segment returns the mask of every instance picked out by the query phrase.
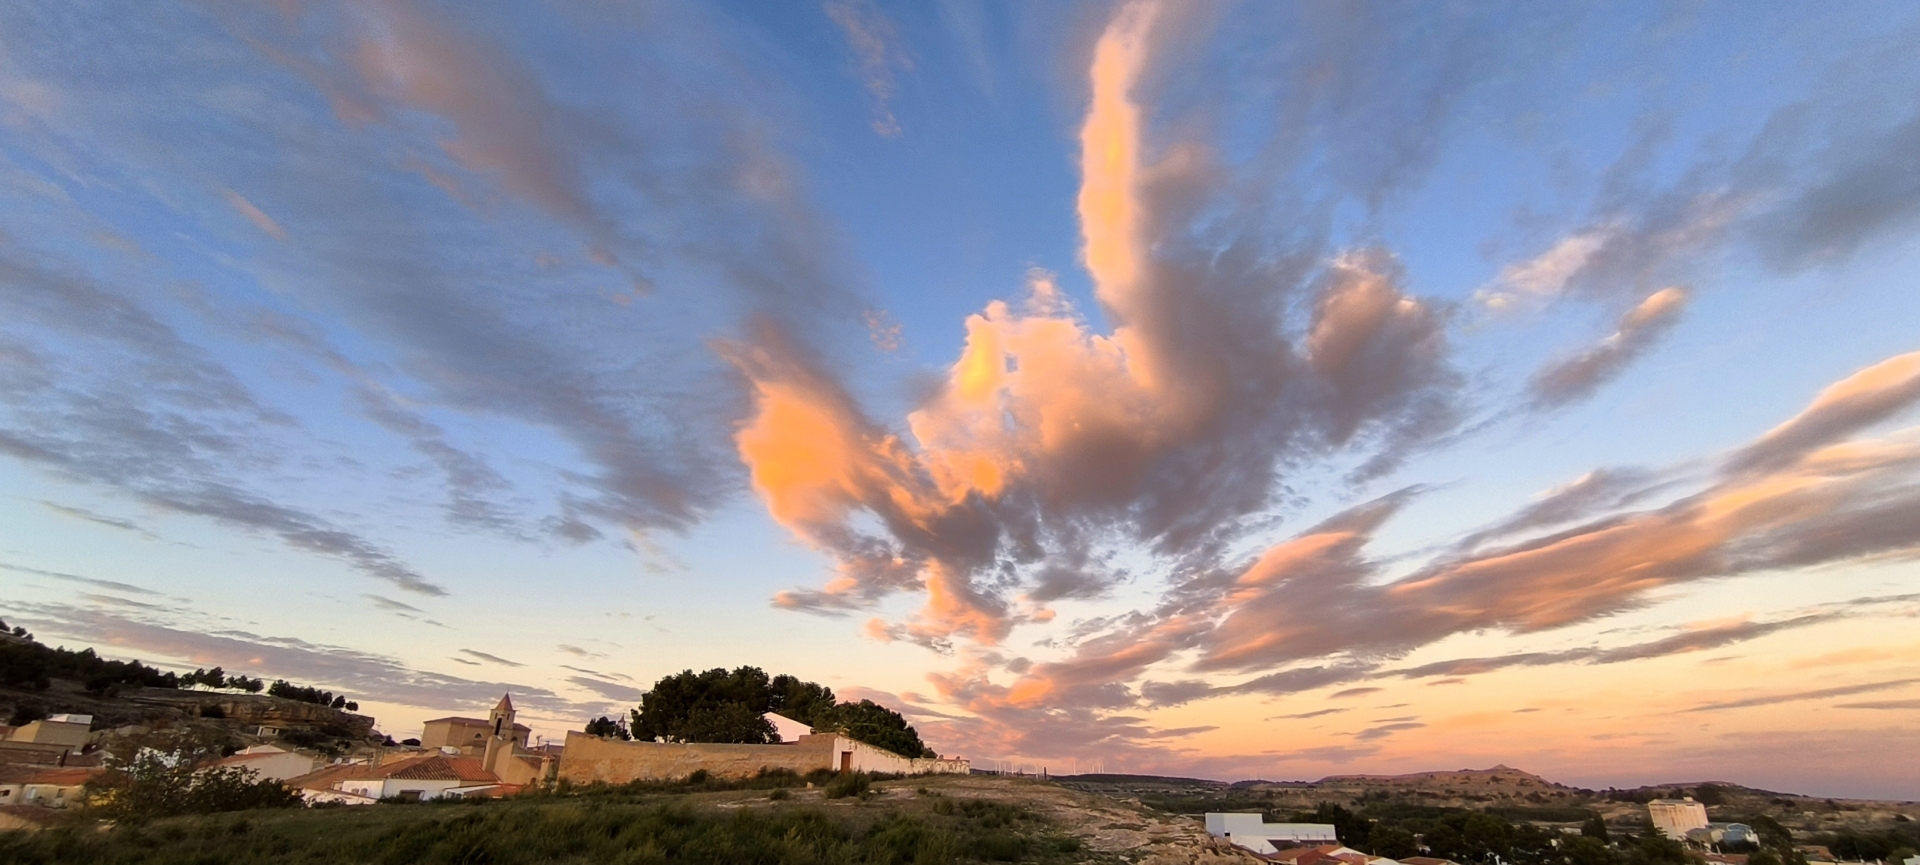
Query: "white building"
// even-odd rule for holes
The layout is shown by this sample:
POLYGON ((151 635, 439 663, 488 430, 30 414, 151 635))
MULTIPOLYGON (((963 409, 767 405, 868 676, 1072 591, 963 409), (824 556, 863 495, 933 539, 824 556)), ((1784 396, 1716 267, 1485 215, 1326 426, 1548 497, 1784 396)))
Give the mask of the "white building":
POLYGON ((498 777, 484 769, 480 758, 433 754, 395 760, 379 765, 358 765, 341 772, 328 789, 347 796, 339 801, 365 800, 369 802, 384 798, 432 799, 491 793, 501 786, 498 777))
POLYGON ((762 716, 774 726, 780 742, 785 743, 793 742, 802 736, 809 735, 813 732, 811 726, 776 713, 768 712, 762 716))
POLYGON ((1335 827, 1330 824, 1287 823, 1279 824, 1265 823, 1263 814, 1210 812, 1204 815, 1208 832, 1256 853, 1270 854, 1287 847, 1338 843, 1335 827))
POLYGON ((1687 840, 1687 834, 1690 830, 1707 828, 1709 823, 1705 806, 1688 796, 1682 799, 1657 799, 1648 803, 1649 817, 1654 827, 1667 837, 1677 840, 1687 840))
POLYGON ((285 781, 312 773, 325 764, 317 758, 272 745, 257 745, 243 750, 220 761, 216 765, 222 767, 236 767, 251 770, 258 778, 285 781))

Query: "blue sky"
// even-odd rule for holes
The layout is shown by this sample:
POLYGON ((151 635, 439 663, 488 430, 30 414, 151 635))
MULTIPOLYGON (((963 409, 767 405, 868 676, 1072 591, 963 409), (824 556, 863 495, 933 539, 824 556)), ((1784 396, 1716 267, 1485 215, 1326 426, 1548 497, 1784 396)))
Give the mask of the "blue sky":
POLYGON ((757 663, 901 707, 943 752, 1029 765, 1266 778, 1504 763, 1592 786, 1711 777, 1832 795, 1920 796, 1914 764, 1859 755, 1920 752, 1915 656, 1920 291, 1920 80, 1914 11, 1903 4, 1457 5, 830 3, 818 4, 0 4, 0 613, 53 641, 179 667, 216 664, 355 694, 396 735, 511 692, 547 737, 630 703, 656 677, 685 668, 757 663))

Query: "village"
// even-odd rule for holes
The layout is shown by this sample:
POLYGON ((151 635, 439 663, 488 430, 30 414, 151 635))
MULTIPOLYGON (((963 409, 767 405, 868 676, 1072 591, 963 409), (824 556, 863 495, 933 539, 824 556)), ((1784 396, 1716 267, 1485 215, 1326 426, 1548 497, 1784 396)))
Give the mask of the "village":
MULTIPOLYGON (((624 741, 570 730, 563 744, 530 744, 531 728, 517 721, 512 696, 506 694, 482 717, 448 716, 426 721, 418 738, 333 758, 289 744, 266 741, 243 748, 206 768, 237 768, 295 790, 309 804, 370 805, 378 802, 509 796, 558 784, 621 784, 638 780, 675 780, 699 773, 714 777, 747 777, 771 771, 803 775, 820 772, 905 775, 968 774, 971 765, 964 759, 906 757, 835 731, 823 731, 773 712, 764 715, 776 731, 777 744, 624 741)), ((111 738, 139 732, 132 728, 94 730, 92 715, 57 714, 16 727, 0 726, 0 829, 29 827, 46 822, 47 815, 33 809, 63 809, 84 804, 88 782, 107 770, 102 745, 111 738)), ((251 737, 272 740, 282 732, 268 725, 252 728, 251 737)))

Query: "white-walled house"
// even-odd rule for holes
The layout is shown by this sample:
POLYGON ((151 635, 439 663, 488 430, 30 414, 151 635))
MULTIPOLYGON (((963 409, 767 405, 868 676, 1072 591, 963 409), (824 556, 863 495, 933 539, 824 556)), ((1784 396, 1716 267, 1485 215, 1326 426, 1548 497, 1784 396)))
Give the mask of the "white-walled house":
POLYGON ((1227 839, 1236 845, 1257 853, 1270 854, 1286 847, 1338 843, 1335 827, 1330 824, 1285 823, 1281 824, 1266 823, 1261 813, 1238 813, 1210 812, 1205 815, 1206 827, 1210 834, 1227 839))
POLYGON ((236 767, 251 770, 258 778, 285 781, 312 773, 323 765, 323 761, 311 756, 272 745, 255 745, 221 760, 216 765, 222 767, 236 767))
POLYGON ((331 773, 330 784, 303 796, 312 801, 370 802, 384 798, 405 798, 430 799, 492 793, 500 786, 498 777, 482 768, 481 758, 432 754, 394 760, 380 765, 358 764, 331 773), (329 796, 330 792, 345 796, 329 796))

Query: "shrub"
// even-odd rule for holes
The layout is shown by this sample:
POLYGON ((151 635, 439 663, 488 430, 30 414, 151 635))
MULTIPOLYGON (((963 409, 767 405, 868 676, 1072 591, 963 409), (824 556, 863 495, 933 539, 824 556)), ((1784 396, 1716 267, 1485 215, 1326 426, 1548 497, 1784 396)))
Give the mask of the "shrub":
POLYGON ((776 788, 770 792, 768 798, 772 801, 780 801, 788 799, 790 795, 789 791, 784 788, 776 788))
POLYGON ((871 776, 864 772, 854 772, 843 774, 828 783, 825 789, 825 794, 828 799, 835 799, 853 796, 858 796, 866 793, 871 785, 871 776))

